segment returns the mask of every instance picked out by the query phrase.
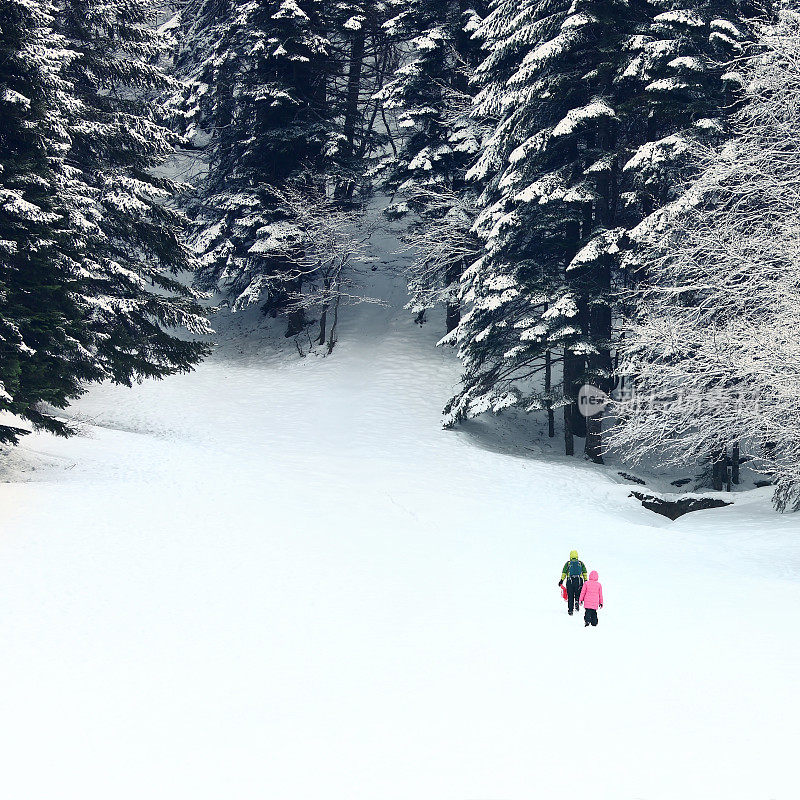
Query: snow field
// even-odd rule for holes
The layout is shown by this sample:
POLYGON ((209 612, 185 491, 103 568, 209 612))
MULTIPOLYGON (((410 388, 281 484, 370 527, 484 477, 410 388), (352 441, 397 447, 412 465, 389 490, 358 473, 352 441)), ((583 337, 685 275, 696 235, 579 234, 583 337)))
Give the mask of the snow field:
POLYGON ((100 386, 75 406, 86 435, 68 441, 29 436, 0 485, 3 527, 0 585, 0 741, 8 796, 37 800, 152 798, 326 800, 523 800, 586 792, 604 800, 790 799, 796 796, 793 762, 800 702, 795 688, 800 518, 773 516, 764 490, 730 508, 691 514, 674 523, 641 509, 611 475, 574 459, 537 454, 492 422, 475 422, 454 433, 440 430, 440 412, 459 374, 451 350, 429 347, 438 331, 414 326, 403 312, 367 307, 349 315, 333 358, 290 360, 272 355, 268 336, 226 334, 216 355, 194 373, 126 390, 100 386), (573 546, 604 584, 606 603, 596 630, 567 615, 555 583, 573 546))

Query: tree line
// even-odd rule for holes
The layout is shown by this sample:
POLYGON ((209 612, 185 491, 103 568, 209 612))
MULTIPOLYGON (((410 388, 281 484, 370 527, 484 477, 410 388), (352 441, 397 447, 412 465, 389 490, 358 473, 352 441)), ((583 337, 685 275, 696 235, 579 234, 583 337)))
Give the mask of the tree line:
POLYGON ((189 368, 204 356, 206 346, 175 331, 206 332, 198 292, 219 291, 235 310, 251 303, 284 320, 287 336, 333 349, 340 300, 355 297, 350 273, 364 252, 357 221, 371 192, 390 196, 385 215, 402 221, 413 259, 408 272, 409 310, 421 324, 436 306, 444 308, 443 344, 455 344, 464 367, 461 385, 445 409, 445 424, 513 407, 546 416, 550 436, 562 435, 564 451, 601 462, 610 444, 632 459, 707 460, 716 489, 722 484, 721 469, 748 457, 778 477, 780 507, 794 504, 792 461, 800 444, 788 411, 797 382, 791 359, 796 267, 792 256, 791 123, 777 130, 775 97, 792 99, 795 16, 744 0, 480 0, 184 0, 167 15, 145 0, 104 4, 2 0, 2 207, 2 407, 58 432, 64 426, 41 408, 60 408, 93 380, 129 381, 189 368), (609 396, 633 388, 640 401, 612 403, 614 418, 579 414, 578 389, 587 384, 609 396), (191 188, 164 177, 163 166, 177 149, 196 166, 191 188), (769 192, 754 189, 768 179, 755 154, 776 165, 769 192), (706 399, 700 412, 674 400, 688 392, 706 399), (758 226, 777 218, 768 233, 758 226))

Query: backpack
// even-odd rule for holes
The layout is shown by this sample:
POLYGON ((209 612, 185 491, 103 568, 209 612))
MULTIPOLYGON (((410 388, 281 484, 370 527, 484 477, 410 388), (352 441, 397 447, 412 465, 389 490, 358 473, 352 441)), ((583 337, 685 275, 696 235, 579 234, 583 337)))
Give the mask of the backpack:
POLYGON ((579 577, 582 575, 583 569, 582 565, 580 561, 576 559, 571 559, 569 562, 569 571, 568 573, 570 578, 579 577))

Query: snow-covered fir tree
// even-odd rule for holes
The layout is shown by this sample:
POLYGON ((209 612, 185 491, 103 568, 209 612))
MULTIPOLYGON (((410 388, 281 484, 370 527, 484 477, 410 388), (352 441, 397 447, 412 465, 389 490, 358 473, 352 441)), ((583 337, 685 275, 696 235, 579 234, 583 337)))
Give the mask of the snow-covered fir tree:
MULTIPOLYGON (((739 78, 731 62, 742 55, 745 45, 753 39, 752 19, 758 14, 765 14, 770 4, 757 5, 741 0, 715 0, 689 3, 672 0, 655 4, 648 14, 647 22, 627 43, 628 58, 622 76, 625 83, 639 85, 642 106, 638 118, 639 128, 632 132, 629 150, 621 164, 622 204, 627 228, 673 200, 682 191, 687 178, 695 167, 691 153, 693 144, 721 142, 729 135, 727 120, 739 95, 739 78)), ((635 268, 635 251, 626 256, 628 268, 635 268)))
POLYGON ((470 176, 483 186, 482 211, 474 227, 484 243, 484 253, 462 276, 463 299, 470 307, 455 335, 465 367, 463 388, 446 409, 449 424, 469 415, 518 405, 528 410, 547 409, 553 435, 553 407, 564 406, 565 452, 573 453, 573 435, 586 436, 586 456, 602 461, 602 422, 597 416, 586 420, 577 412, 576 393, 579 384, 591 383, 607 393, 612 389, 617 290, 637 277, 634 257, 621 257, 630 244, 627 234, 644 216, 673 198, 685 164, 686 140, 721 135, 730 86, 721 62, 740 51, 741 30, 720 15, 739 19, 739 6, 718 4, 666 9, 606 0, 547 3, 535 0, 521 4, 498 0, 479 30, 489 55, 477 70, 481 88, 473 113, 498 120, 493 134, 470 176))
POLYGON ((616 187, 610 179, 626 122, 623 109, 630 101, 627 88, 617 80, 623 70, 626 43, 638 28, 634 10, 626 2, 496 3, 480 31, 489 55, 477 70, 481 86, 474 113, 498 120, 498 125, 470 176, 483 183, 482 212, 475 226, 484 243, 484 254, 464 275, 465 301, 472 305, 457 332, 465 365, 464 389, 448 408, 449 422, 468 414, 518 405, 532 409, 564 404, 566 449, 571 454, 573 433, 584 434, 572 402, 576 385, 592 376, 605 386, 610 379, 611 316, 608 297, 611 287, 611 263, 592 251, 616 251, 620 234, 616 219, 616 187), (552 392, 552 367, 558 361, 563 375, 563 400, 552 392), (544 371, 544 394, 536 375, 544 371))
POLYGON ((800 507, 800 427, 797 414, 800 391, 800 348, 797 335, 800 319, 800 239, 797 228, 800 205, 800 16, 786 11, 776 27, 766 29, 755 52, 735 66, 745 85, 744 106, 734 119, 735 139, 719 149, 691 148, 703 171, 685 195, 642 224, 636 233, 646 244, 639 256, 650 277, 623 343, 620 371, 631 379, 634 394, 616 406, 622 421, 610 438, 632 461, 646 459, 667 465, 694 466, 710 457, 716 465, 732 459, 737 467, 739 453, 776 479, 775 504, 781 510, 800 507))
POLYGON ((332 64, 321 0, 190 0, 183 10, 176 63, 179 74, 193 84, 186 111, 197 143, 204 146, 209 169, 190 208, 197 227, 196 245, 200 261, 198 277, 201 287, 217 287, 230 295, 234 308, 255 302, 274 315, 291 306, 287 336, 302 331, 304 312, 289 300, 302 290, 302 277, 286 285, 287 265, 282 255, 286 242, 298 235, 293 222, 270 188, 290 181, 296 186, 310 180, 314 191, 325 185, 325 167, 341 154, 344 139, 331 118, 327 89, 332 64))
POLYGON ((155 117, 152 98, 172 83, 157 65, 165 50, 165 42, 155 26, 156 16, 152 0, 114 0, 100 5, 82 0, 56 0, 56 26, 71 54, 65 63, 64 76, 69 83, 70 97, 62 112, 70 142, 59 189, 80 238, 82 290, 87 307, 87 319, 94 334, 95 356, 109 378, 126 384, 143 377, 160 377, 192 367, 207 351, 207 345, 175 334, 182 329, 196 334, 210 331, 196 294, 177 278, 179 273, 191 273, 195 261, 184 239, 187 227, 185 218, 167 204, 177 188, 167 177, 156 177, 156 172, 174 153, 176 137, 155 117))
MULTIPOLYGON (((190 368, 207 352, 207 345, 183 338, 176 332, 209 333, 208 323, 195 295, 175 278, 193 265, 191 255, 182 242, 183 218, 165 206, 172 184, 152 174, 174 150, 169 133, 155 122, 147 109, 146 93, 166 80, 153 63, 158 51, 150 26, 154 18, 145 3, 110 3, 94 9, 89 3, 57 2, 4 3, 2 27, 4 55, 1 100, 3 105, 2 170, 3 310, 3 402, 10 411, 56 433, 69 433, 68 426, 46 410, 45 404, 59 409, 81 393, 87 381, 108 379, 127 384, 144 377, 159 377, 190 368)), ((4 428, 3 439, 14 440, 15 434, 4 428)))
POLYGON ((475 215, 474 193, 464 179, 480 150, 484 129, 469 114, 473 91, 470 81, 479 55, 479 46, 472 38, 484 9, 481 2, 458 0, 415 0, 411 3, 391 3, 396 14, 384 24, 403 54, 401 65, 379 94, 385 108, 393 113, 403 137, 399 151, 386 159, 386 186, 397 195, 386 212, 395 218, 409 215, 410 243, 419 252, 409 275, 410 307, 421 322, 427 309, 441 303, 446 306, 446 324, 448 333, 460 322, 458 279, 477 247, 477 241, 470 231, 475 215))
MULTIPOLYGON (((103 376, 91 352, 93 336, 89 330, 79 296, 81 265, 72 221, 58 197, 58 165, 69 144, 59 112, 67 86, 59 74, 65 58, 69 56, 62 40, 52 34, 53 8, 49 3, 26 0, 0 0, 0 225, 0 408, 58 434, 68 432, 67 426, 39 404, 61 408, 81 393, 83 382, 103 376)), ((0 441, 15 441, 21 429, 6 419, 0 426, 0 441)))

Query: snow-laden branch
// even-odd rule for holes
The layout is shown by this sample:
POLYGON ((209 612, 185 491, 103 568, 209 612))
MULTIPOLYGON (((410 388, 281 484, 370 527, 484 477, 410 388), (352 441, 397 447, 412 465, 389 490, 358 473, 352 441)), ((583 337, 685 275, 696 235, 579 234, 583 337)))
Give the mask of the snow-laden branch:
POLYGON ((776 505, 780 510, 800 507, 800 15, 787 11, 776 26, 764 30, 757 48, 735 65, 744 80, 745 103, 734 119, 736 138, 722 149, 694 149, 702 170, 699 178, 681 199, 634 230, 634 236, 646 245, 642 264, 648 281, 640 296, 640 311, 627 330, 620 372, 633 380, 635 395, 617 406, 623 424, 612 435, 611 442, 635 460, 651 456, 668 465, 711 456, 737 444, 764 470, 777 478, 776 505))
POLYGON ((382 303, 379 299, 364 294, 360 288, 359 275, 373 260, 369 257, 372 228, 366 223, 362 210, 349 208, 342 201, 305 186, 287 183, 279 187, 270 187, 270 191, 287 219, 260 228, 251 252, 270 255, 281 266, 263 280, 253 293, 257 299, 265 289, 276 288, 285 295, 283 307, 289 312, 317 309, 320 313, 318 343, 327 345, 329 353, 335 345, 339 308, 342 303, 382 303), (329 329, 329 312, 332 316, 329 329))
POLYGON ((411 298, 407 306, 415 315, 441 304, 458 304, 460 287, 459 280, 465 267, 478 257, 480 241, 470 232, 478 213, 471 195, 445 188, 416 184, 407 199, 410 205, 426 209, 424 219, 410 226, 404 238, 404 250, 412 254, 413 258, 407 270, 407 280, 411 298))

